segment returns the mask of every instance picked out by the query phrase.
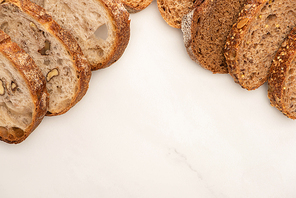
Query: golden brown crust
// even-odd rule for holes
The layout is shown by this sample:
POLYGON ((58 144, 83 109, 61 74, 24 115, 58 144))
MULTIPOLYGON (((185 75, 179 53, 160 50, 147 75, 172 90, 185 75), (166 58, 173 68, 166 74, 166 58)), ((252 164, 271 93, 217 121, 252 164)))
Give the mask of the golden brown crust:
POLYGON ((262 84, 251 87, 248 87, 242 86, 243 82, 242 83, 243 80, 240 75, 237 75, 240 73, 238 65, 239 60, 238 59, 237 55, 239 48, 240 45, 244 37, 247 33, 247 31, 255 18, 261 10, 264 5, 269 1, 267 0, 249 0, 243 9, 240 13, 237 21, 233 26, 229 35, 226 42, 225 49, 225 53, 224 53, 228 67, 229 74, 233 77, 235 82, 239 84, 244 88, 249 90, 253 90, 257 88, 263 84, 265 81, 266 83, 267 78, 263 79, 262 80, 262 84))
POLYGON ((153 0, 142 0, 144 1, 138 0, 139 1, 135 3, 125 0, 122 1, 122 2, 124 6, 130 14, 131 13, 136 13, 140 11, 141 11, 147 7, 151 4, 153 0))
POLYGON ((40 69, 35 64, 31 57, 25 53, 25 51, 20 48, 17 44, 12 42, 9 36, 0 29, 0 53, 4 55, 15 67, 17 70, 23 77, 28 86, 32 96, 32 100, 35 106, 35 110, 33 111, 32 122, 26 129, 21 137, 9 136, 8 137, 0 136, 0 140, 10 143, 16 144, 21 142, 27 138, 32 132, 40 123, 45 115, 47 111, 48 103, 48 96, 46 88, 46 81, 40 69))
POLYGON ((157 0, 157 3, 159 11, 161 15, 168 25, 172 26, 170 27, 181 29, 181 25, 182 19, 183 17, 205 1, 206 0, 184 0, 180 1, 170 0, 157 0))
POLYGON ((122 4, 119 0, 97 0, 102 3, 109 12, 110 17, 113 22, 113 29, 115 36, 115 38, 113 44, 113 49, 112 49, 108 58, 101 62, 96 65, 91 65, 92 71, 108 67, 118 60, 123 54, 129 42, 130 34, 130 25, 129 14, 122 4))
POLYGON ((270 74, 268 78, 268 96, 270 100, 271 105, 274 106, 282 112, 283 114, 292 119, 296 119, 296 117, 290 113, 285 105, 284 100, 284 91, 286 90, 285 83, 288 73, 292 65, 292 61, 295 59, 296 53, 296 28, 294 28, 283 43, 281 47, 278 51, 273 61, 272 65, 270 69, 270 74))
POLYGON ((48 112, 47 115, 52 116, 60 115, 65 113, 78 102, 80 101, 85 94, 87 90, 91 75, 91 69, 79 46, 76 41, 70 33, 63 29, 54 21, 50 15, 48 15, 44 9, 28 0, 6 0, 6 2, 12 3, 20 8, 23 12, 28 14, 31 16, 46 28, 49 32, 63 43, 65 47, 73 58, 74 65, 77 73, 78 79, 78 87, 76 96, 72 99, 71 103, 68 107, 59 112, 48 112))

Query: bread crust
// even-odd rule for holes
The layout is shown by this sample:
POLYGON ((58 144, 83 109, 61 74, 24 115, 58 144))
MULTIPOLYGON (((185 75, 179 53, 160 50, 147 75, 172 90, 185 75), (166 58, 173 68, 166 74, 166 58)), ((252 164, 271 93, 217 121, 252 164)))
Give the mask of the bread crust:
POLYGON ((129 42, 130 36, 130 25, 129 14, 120 1, 121 0, 97 0, 102 3, 109 12, 109 16, 111 21, 113 21, 112 26, 113 24, 113 32, 115 33, 115 37, 113 45, 113 48, 109 54, 108 58, 107 58, 103 61, 95 65, 91 65, 91 67, 92 71, 108 67, 117 61, 123 54, 129 42))
POLYGON ((46 13, 45 9, 35 4, 28 0, 5 0, 5 3, 11 3, 19 7, 19 9, 33 17, 37 21, 63 44, 69 53, 72 57, 76 72, 77 76, 78 84, 78 88, 75 96, 68 107, 58 112, 47 112, 46 116, 55 116, 60 115, 65 113, 78 102, 80 101, 87 91, 89 86, 89 83, 91 75, 91 69, 79 46, 76 41, 70 33, 63 29, 54 21, 50 15, 46 13))
POLYGON ((143 0, 143 3, 140 2, 140 0, 139 1, 136 5, 132 3, 130 3, 125 0, 122 1, 122 2, 124 6, 130 14, 131 13, 136 13, 141 11, 147 7, 151 4, 153 0, 143 0))
POLYGON ((240 73, 238 65, 238 61, 237 53, 239 49, 239 47, 244 37, 247 33, 247 31, 254 20, 255 18, 261 10, 264 5, 269 1, 267 0, 249 0, 245 6, 240 13, 237 21, 233 26, 229 35, 226 42, 225 49, 225 53, 224 53, 228 67, 229 74, 233 77, 234 81, 239 84, 244 88, 248 90, 252 90, 256 89, 262 85, 267 79, 267 77, 261 80, 261 84, 259 84, 255 86, 249 87, 243 86, 243 80, 240 75, 237 75, 240 73), (237 24, 241 23, 239 22, 243 22, 243 26, 237 24))
POLYGON ((293 60, 295 60, 296 54, 296 28, 294 28, 287 37, 278 51, 273 61, 272 65, 270 69, 270 74, 268 78, 268 96, 270 100, 271 105, 275 107, 280 110, 283 114, 292 119, 296 119, 296 116, 290 113, 285 105, 284 100, 284 91, 286 90, 285 83, 287 79, 288 73, 292 65, 293 60))
POLYGON ((15 43, 11 41, 10 37, 1 30, 0 31, 0 53, 4 55, 14 66, 18 72, 22 75, 26 83, 29 88, 31 95, 35 108, 33 112, 31 124, 24 130, 24 134, 20 137, 14 137, 12 136, 4 137, 0 135, 0 140, 12 144, 16 144, 21 142, 27 138, 32 132, 40 123, 45 115, 47 111, 48 103, 48 94, 46 88, 46 81, 39 67, 35 65, 33 59, 23 50, 15 43))
MULTIPOLYGON (((170 16, 176 17, 178 18, 180 17, 181 19, 182 20, 183 17, 205 1, 208 1, 206 0, 197 0, 193 1, 193 3, 191 7, 184 6, 182 11, 176 11, 176 8, 172 8, 173 12, 172 12, 170 8, 166 9, 162 6, 164 0, 157 0, 157 3, 159 11, 161 15, 168 25, 174 28, 181 29, 181 25, 182 21, 178 21, 172 20, 171 21, 170 16), (176 15, 181 15, 183 16, 175 16, 174 13, 176 13, 176 15)), ((172 0, 165 0, 169 3, 173 4, 176 1, 172 0)), ((178 3, 181 5, 182 5, 183 1, 182 3, 178 3)), ((190 2, 190 0, 188 0, 186 1, 190 2)))

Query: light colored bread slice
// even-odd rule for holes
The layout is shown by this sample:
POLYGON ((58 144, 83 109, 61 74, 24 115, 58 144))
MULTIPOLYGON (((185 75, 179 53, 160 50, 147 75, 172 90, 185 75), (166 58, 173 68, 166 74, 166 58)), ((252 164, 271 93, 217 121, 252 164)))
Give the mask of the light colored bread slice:
POLYGON ((206 0, 191 12, 184 17, 182 21, 182 28, 185 46, 189 55, 191 59, 198 63, 204 68, 213 72, 214 73, 228 73, 227 65, 225 60, 224 53, 224 48, 226 41, 228 35, 233 25, 236 21, 239 13, 246 1, 246 0, 206 0))
POLYGON ((31 57, 27 54, 15 43, 13 43, 7 34, 0 30, 0 140, 10 143, 19 143, 26 139, 31 132, 39 125, 47 111, 48 102, 45 79, 40 70, 35 64, 31 57))
POLYGON ((241 85, 244 89, 253 90, 259 87, 266 82, 270 67, 277 51, 288 34, 296 24, 296 0, 251 0, 244 8, 241 13, 237 22, 233 27, 227 41, 225 48, 225 55, 228 64, 229 72, 237 83, 241 85))
POLYGON ((166 22, 166 23, 172 27, 180 29, 181 27, 182 18, 187 14, 193 10, 194 8, 200 4, 201 4, 202 0, 157 0, 157 2, 158 8, 161 14, 161 15, 166 22))
POLYGON ((144 9, 149 6, 152 2, 154 0, 122 0, 122 2, 129 13, 136 13, 144 9))
POLYGON ((63 29, 46 13, 44 9, 34 4, 27 0, 7 0, 2 2, 0 8, 0 28, 10 36, 12 40, 18 44, 21 47, 31 56, 42 71, 47 80, 47 89, 49 93, 49 106, 47 115, 59 115, 65 113, 81 99, 86 92, 90 78, 91 73, 90 68, 77 43, 70 34, 63 29))
POLYGON ((272 65, 270 69, 270 74, 268 80, 268 96, 270 100, 272 106, 274 106, 280 110, 284 114, 288 117, 292 119, 296 119, 296 82, 295 84, 296 78, 296 27, 290 33, 285 41, 283 42, 274 59, 272 65))
POLYGON ((93 70, 104 68, 109 66, 118 60, 122 55, 126 48, 129 41, 130 33, 130 27, 129 14, 119 0, 81 0, 77 1, 69 0, 32 0, 32 1, 45 8, 48 13, 52 15, 53 19, 59 23, 61 27, 69 31, 76 39, 93 70))

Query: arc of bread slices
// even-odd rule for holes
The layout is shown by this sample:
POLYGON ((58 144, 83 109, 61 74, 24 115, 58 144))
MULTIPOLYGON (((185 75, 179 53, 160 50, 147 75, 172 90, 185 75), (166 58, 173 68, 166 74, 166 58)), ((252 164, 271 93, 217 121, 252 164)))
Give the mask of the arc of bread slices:
POLYGON ((49 93, 49 105, 47 115, 53 116, 65 113, 81 99, 87 91, 91 73, 90 67, 79 46, 71 34, 60 27, 44 9, 28 0, 6 0, 1 2, 0 7, 0 12, 1 16, 0 21, 0 28, 10 36, 12 40, 25 50, 34 60, 41 70, 47 81, 47 89, 49 93))
POLYGON ((130 14, 131 13, 136 13, 140 11, 141 11, 147 7, 151 4, 153 0, 122 0, 122 2, 124 6, 130 14))
POLYGON ((294 28, 287 37, 285 41, 283 42, 274 59, 270 69, 270 74, 268 80, 268 96, 270 100, 271 105, 274 106, 282 112, 283 114, 292 119, 296 119, 296 93, 295 95, 296 85, 295 81, 296 79, 296 28, 294 28))
POLYGON ((193 61, 199 63, 202 67, 215 73, 219 73, 223 74, 228 72, 226 61, 224 55, 224 48, 226 41, 228 35, 232 27, 233 23, 235 23, 241 9, 245 5, 246 0, 205 0, 205 1, 189 13, 185 15, 182 21, 182 29, 185 46, 189 55, 193 61))
POLYGON ((168 25, 175 28, 181 29, 182 18, 187 14, 193 10, 196 6, 200 5, 203 1, 204 0, 182 0, 178 1, 172 0, 157 0, 157 3, 159 11, 161 15, 168 25))
POLYGON ((53 19, 59 23, 61 27, 69 31, 76 39, 93 70, 105 68, 111 65, 121 57, 125 50, 128 44, 130 35, 130 25, 129 14, 119 0, 81 0, 77 1, 67 0, 31 0, 35 3, 46 9, 48 13, 52 15, 53 19))
POLYGON ((22 50, 17 44, 12 42, 9 36, 0 30, 0 116, 0 140, 10 143, 19 143, 26 139, 31 133, 40 123, 47 112, 48 100, 48 95, 46 89, 46 81, 39 68, 35 64, 31 57, 22 50))
POLYGON ((237 21, 233 26, 226 43, 225 50, 225 56, 227 61, 229 72, 234 79, 236 83, 240 84, 242 88, 249 90, 253 90, 259 87, 267 81, 267 79, 272 61, 277 51, 288 34, 296 24, 296 12, 294 8, 296 7, 296 1, 272 0, 249 0, 247 5, 243 8, 237 21))

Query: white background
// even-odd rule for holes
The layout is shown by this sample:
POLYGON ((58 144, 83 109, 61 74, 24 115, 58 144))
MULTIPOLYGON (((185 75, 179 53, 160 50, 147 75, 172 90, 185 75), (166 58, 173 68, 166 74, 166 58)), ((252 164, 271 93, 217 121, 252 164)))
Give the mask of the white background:
POLYGON ((258 198, 296 198, 296 122, 287 118, 269 104, 266 85, 253 92, 245 91, 237 85, 229 75, 215 75, 203 69, 190 59, 183 44, 181 31, 168 26, 161 17, 155 1, 141 13, 131 15, 131 35, 130 42, 122 58, 111 67, 93 73, 88 93, 74 108, 64 115, 56 117, 47 117, 26 141, 18 145, 9 145, 0 141, 0 198, 6 198, 99 198, 258 198))

